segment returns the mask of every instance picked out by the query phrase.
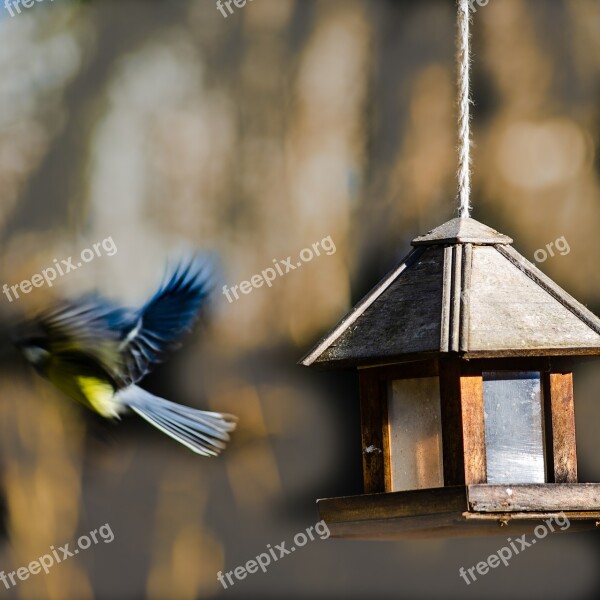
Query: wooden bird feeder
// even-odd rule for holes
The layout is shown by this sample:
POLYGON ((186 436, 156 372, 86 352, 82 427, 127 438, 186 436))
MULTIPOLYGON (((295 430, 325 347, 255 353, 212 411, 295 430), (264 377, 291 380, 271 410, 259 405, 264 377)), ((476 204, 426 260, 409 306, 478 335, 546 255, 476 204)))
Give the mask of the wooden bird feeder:
POLYGON ((365 495, 318 500, 318 507, 333 536, 360 539, 392 539, 439 535, 507 533, 498 526, 509 524, 511 531, 526 530, 564 511, 571 523, 570 530, 593 527, 600 521, 600 484, 577 482, 572 362, 578 357, 600 355, 600 320, 511 247, 512 239, 470 218, 457 218, 412 241, 413 249, 397 268, 386 277, 301 361, 303 365, 334 368, 357 367, 359 374, 365 495))

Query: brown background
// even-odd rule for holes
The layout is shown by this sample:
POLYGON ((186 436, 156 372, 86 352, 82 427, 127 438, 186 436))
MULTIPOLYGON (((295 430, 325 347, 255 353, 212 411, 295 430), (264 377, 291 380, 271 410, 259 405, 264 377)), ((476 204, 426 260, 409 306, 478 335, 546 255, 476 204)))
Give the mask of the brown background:
MULTIPOLYGON (((0 284, 13 284, 111 235, 119 253, 96 261, 11 305, 0 295, 3 335, 14 311, 30 311, 56 297, 96 288, 127 303, 141 302, 161 277, 165 259, 185 246, 217 251, 226 284, 233 285, 330 234, 338 249, 230 304, 217 288, 208 316, 183 349, 146 381, 148 389, 175 401, 239 414, 241 426, 227 452, 217 460, 201 460, 134 418, 114 426, 79 410, 7 355, 0 370, 0 482, 5 508, 0 544, 0 570, 10 571, 108 521, 117 538, 18 586, 9 597, 28 599, 269 597, 320 598, 585 598, 597 591, 600 546, 594 534, 553 535, 467 588, 457 571, 485 559, 506 543, 505 538, 391 543, 317 541, 224 592, 216 580, 217 570, 230 570, 316 522, 315 498, 361 492, 357 380, 353 373, 321 374, 296 366, 295 361, 408 250, 410 240, 453 216, 455 191, 454 4, 449 0, 255 0, 225 19, 212 1, 45 1, 12 18, 0 5, 0 284)), ((474 14, 474 217, 515 238, 515 247, 527 257, 564 235, 571 253, 549 258, 539 267, 598 314, 600 310, 600 192, 598 151, 600 136, 600 4, 595 0, 492 0, 474 14)), ((594 362, 578 370, 575 381, 580 480, 599 481, 600 368, 594 362)))

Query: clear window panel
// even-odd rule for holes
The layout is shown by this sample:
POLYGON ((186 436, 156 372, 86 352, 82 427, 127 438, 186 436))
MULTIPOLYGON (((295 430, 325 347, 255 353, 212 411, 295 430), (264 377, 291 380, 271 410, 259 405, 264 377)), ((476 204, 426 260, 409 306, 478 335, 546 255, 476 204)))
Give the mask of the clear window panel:
POLYGON ((390 441, 392 491, 443 487, 442 441, 439 381, 437 377, 425 378, 397 380, 391 381, 388 400, 390 441))
POLYGON ((546 483, 546 474, 544 450, 542 395, 541 377, 539 372, 483 372, 483 385, 487 471, 487 482, 491 484, 520 483, 546 483))

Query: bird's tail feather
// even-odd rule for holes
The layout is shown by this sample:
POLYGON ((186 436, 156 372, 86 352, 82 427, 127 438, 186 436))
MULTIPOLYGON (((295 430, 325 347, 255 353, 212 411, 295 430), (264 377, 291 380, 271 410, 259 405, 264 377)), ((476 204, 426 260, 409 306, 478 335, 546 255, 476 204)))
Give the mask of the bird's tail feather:
POLYGON ((237 419, 232 415, 204 411, 177 404, 155 396, 136 386, 131 386, 119 393, 119 399, 133 411, 164 433, 187 447, 196 453, 205 456, 217 456, 223 449, 230 438, 229 433, 235 429, 237 419))

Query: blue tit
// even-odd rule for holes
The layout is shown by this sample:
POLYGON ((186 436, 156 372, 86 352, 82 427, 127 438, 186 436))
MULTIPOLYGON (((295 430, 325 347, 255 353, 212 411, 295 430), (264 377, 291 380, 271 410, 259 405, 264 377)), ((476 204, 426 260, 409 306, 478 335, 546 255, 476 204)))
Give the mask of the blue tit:
POLYGON ((152 368, 177 346, 182 335, 190 329, 209 293, 211 268, 196 256, 176 264, 152 298, 138 310, 124 308, 98 295, 89 295, 72 302, 65 302, 25 323, 16 335, 16 344, 26 359, 41 374, 65 394, 106 418, 119 418, 123 413, 134 412, 161 431, 202 456, 216 456, 223 449, 236 425, 236 418, 230 415, 204 411, 177 404, 153 395, 137 385, 152 368))

